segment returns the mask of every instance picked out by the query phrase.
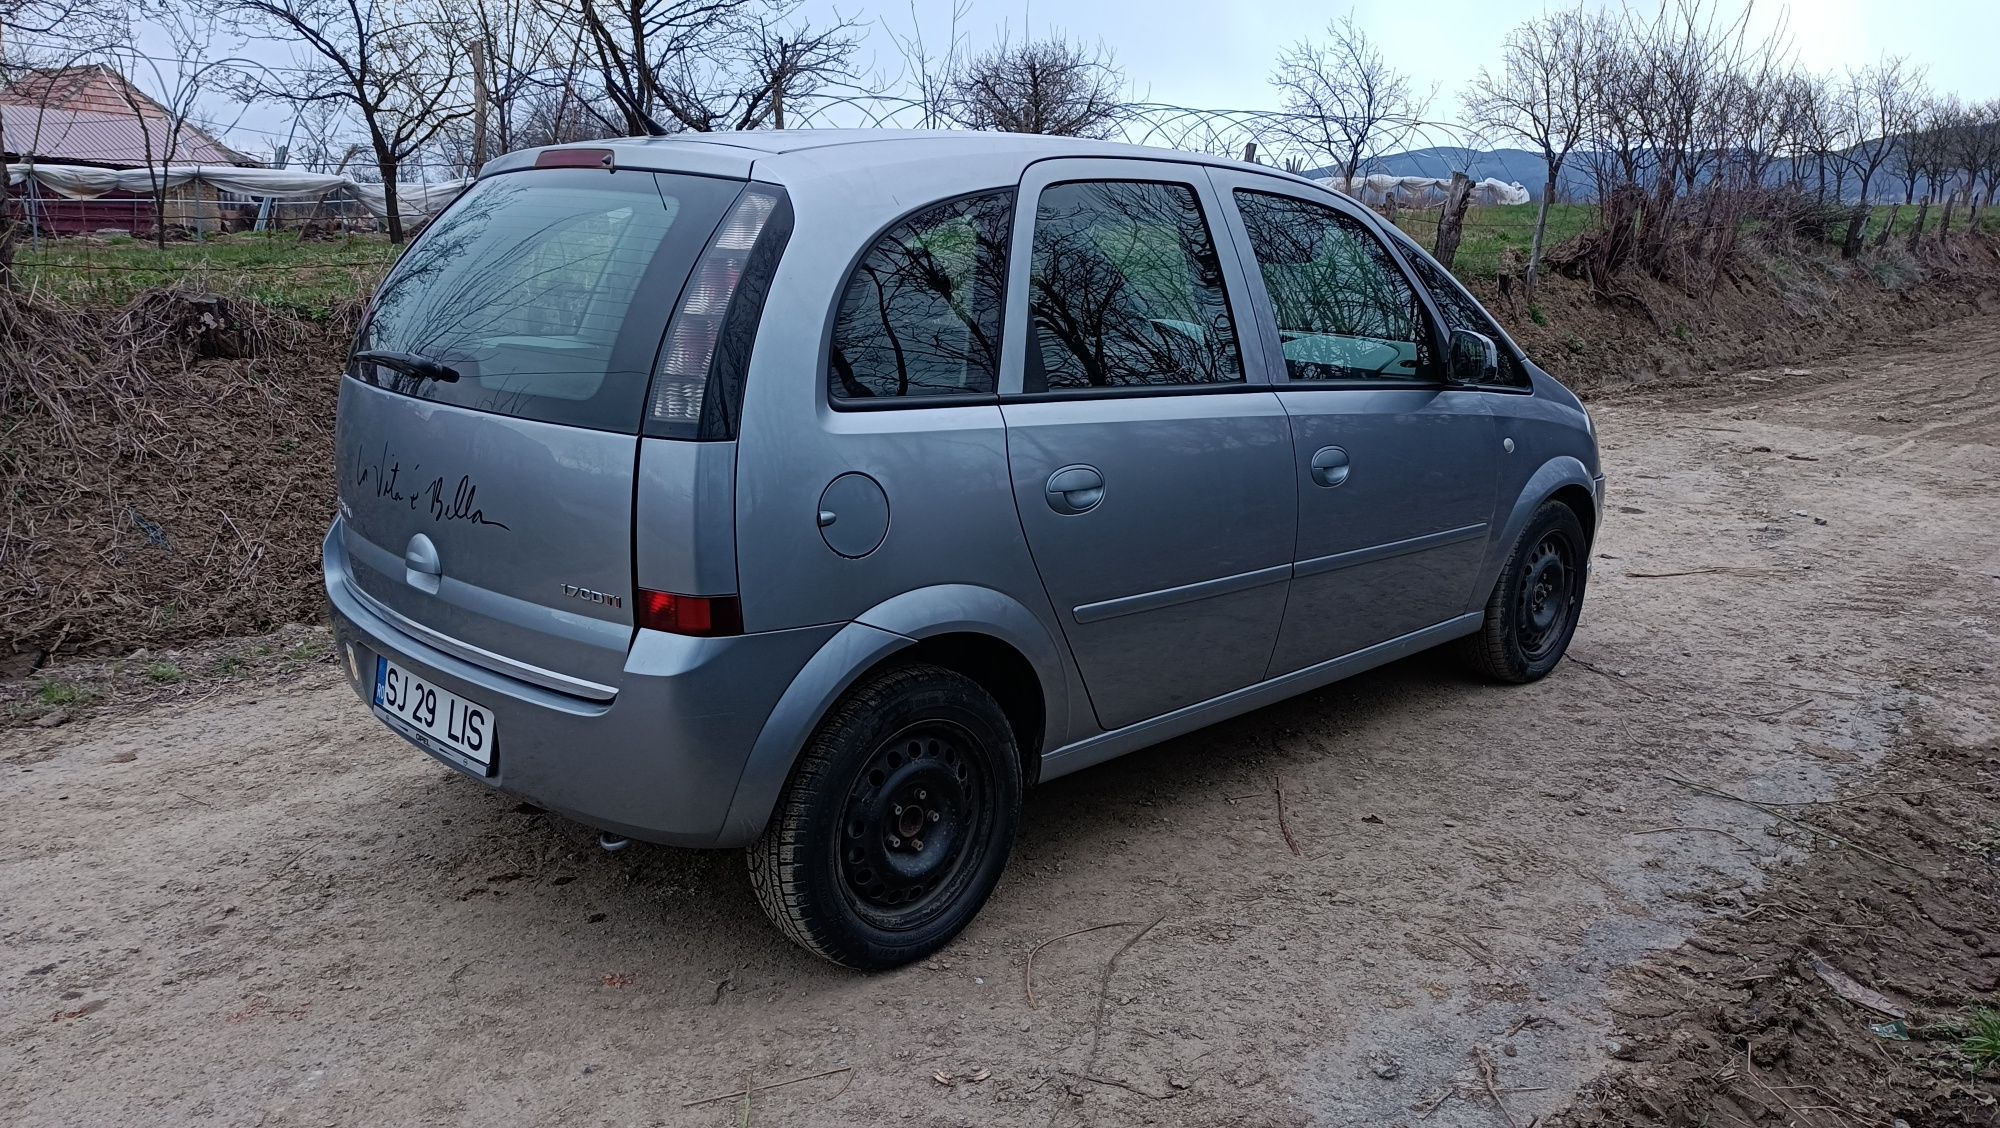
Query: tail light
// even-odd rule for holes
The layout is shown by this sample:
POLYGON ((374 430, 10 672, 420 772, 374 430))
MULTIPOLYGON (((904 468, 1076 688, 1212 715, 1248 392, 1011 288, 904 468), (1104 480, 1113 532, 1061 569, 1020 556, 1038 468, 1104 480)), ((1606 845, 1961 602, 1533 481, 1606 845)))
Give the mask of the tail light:
POLYGON ((777 189, 751 185, 738 196, 697 261, 671 319, 653 378, 645 432, 656 437, 691 439, 733 439, 735 411, 740 404, 741 382, 771 274, 790 228, 789 207, 777 189))
POLYGON ((737 596, 706 597, 688 596, 640 589, 637 593, 637 623, 643 628, 684 635, 707 637, 737 635, 743 632, 740 602, 737 596))

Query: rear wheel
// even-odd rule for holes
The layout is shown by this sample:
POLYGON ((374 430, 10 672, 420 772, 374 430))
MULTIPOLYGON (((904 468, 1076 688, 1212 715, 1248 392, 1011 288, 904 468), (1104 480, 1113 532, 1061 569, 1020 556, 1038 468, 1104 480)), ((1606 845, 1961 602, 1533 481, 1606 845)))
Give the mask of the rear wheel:
POLYGON ((1022 788, 1018 751, 1005 714, 979 684, 937 665, 917 664, 894 669, 863 682, 844 696, 810 739, 764 835, 747 853, 752 885, 766 913, 787 937, 826 959, 861 970, 880 970, 918 960, 942 947, 969 923, 998 882, 1018 826, 1022 788))
POLYGON ((1551 500, 1537 508, 1515 544, 1487 604, 1481 630, 1464 641, 1464 651, 1474 668, 1499 681, 1520 683, 1538 680, 1560 663, 1577 625, 1585 587, 1588 545, 1581 523, 1569 506, 1551 500))

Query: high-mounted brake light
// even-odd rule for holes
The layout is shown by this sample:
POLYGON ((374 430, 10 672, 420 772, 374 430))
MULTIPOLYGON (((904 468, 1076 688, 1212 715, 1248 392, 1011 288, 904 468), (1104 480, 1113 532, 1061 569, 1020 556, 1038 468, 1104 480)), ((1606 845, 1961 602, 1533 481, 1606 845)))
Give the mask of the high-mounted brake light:
POLYGON ((743 632, 740 602, 737 596, 707 597, 688 596, 640 589, 637 593, 637 620, 639 627, 677 634, 705 637, 737 635, 743 632))
POLYGON ((572 148, 543 151, 536 159, 535 168, 602 168, 609 169, 613 167, 614 155, 613 150, 600 148, 572 148))
POLYGON ((738 197, 700 257, 671 320, 654 379, 649 406, 649 433, 680 433, 691 438, 699 427, 711 368, 729 310, 753 250, 778 203, 777 195, 752 187, 738 197))

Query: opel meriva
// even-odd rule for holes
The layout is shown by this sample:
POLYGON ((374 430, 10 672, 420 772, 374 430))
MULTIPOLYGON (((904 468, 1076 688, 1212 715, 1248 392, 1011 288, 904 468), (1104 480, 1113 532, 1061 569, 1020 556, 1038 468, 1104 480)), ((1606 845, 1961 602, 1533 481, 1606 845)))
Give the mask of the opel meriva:
POLYGON ((1302 178, 1224 159, 1071 139, 951 133, 812 131, 693 135, 560 146, 504 156, 420 235, 378 291, 341 384, 338 427, 339 512, 324 545, 325 585, 348 675, 381 722, 459 772, 618 836, 690 846, 745 847, 757 897, 786 936, 833 962, 874 970, 922 958, 964 928, 995 887, 1018 827, 1024 788, 1452 640, 1489 676, 1522 683, 1555 667, 1577 623, 1603 491, 1591 421, 1577 399, 1528 360, 1446 270, 1360 205, 1302 178))

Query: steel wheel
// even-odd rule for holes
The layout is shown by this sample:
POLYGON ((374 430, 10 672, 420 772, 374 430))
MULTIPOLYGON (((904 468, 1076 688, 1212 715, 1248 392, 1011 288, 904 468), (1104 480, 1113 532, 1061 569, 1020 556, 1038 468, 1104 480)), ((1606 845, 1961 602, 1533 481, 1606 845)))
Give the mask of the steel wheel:
POLYGON ((805 747, 763 837, 748 852, 751 883, 768 915, 787 936, 813 952, 849 967, 877 970, 906 964, 936 951, 967 925, 996 886, 1018 828, 1023 780, 1018 749, 1008 717, 989 693, 965 675, 930 664, 914 663, 886 670, 857 684, 836 704, 805 747))
POLYGON ((1542 537, 1526 555, 1521 565, 1521 580, 1518 588, 1520 645, 1524 656, 1530 663, 1540 662, 1566 638, 1570 621, 1581 594, 1574 545, 1562 530, 1551 530, 1542 537))
POLYGON ((842 884, 856 913, 878 927, 899 930, 922 925, 954 897, 961 873, 977 865, 984 825, 992 815, 983 809, 990 791, 991 760, 969 730, 948 721, 928 720, 901 729, 877 748, 851 787, 843 813, 839 852, 842 884))
POLYGON ((1519 684, 1546 676, 1559 665, 1577 627, 1588 578, 1587 568, 1590 539, 1577 513, 1558 500, 1541 503, 1518 535, 1488 598, 1479 630, 1462 641, 1460 650, 1476 669, 1495 680, 1519 684))

